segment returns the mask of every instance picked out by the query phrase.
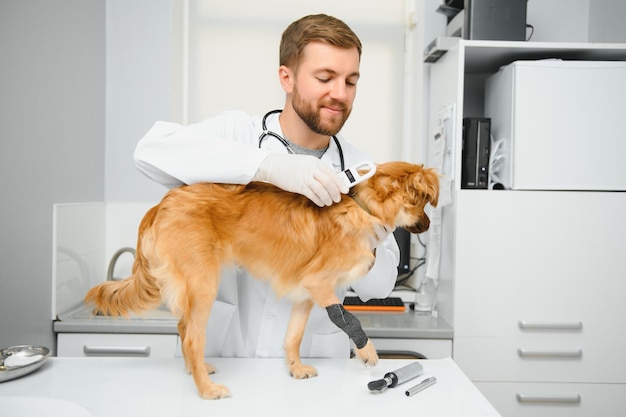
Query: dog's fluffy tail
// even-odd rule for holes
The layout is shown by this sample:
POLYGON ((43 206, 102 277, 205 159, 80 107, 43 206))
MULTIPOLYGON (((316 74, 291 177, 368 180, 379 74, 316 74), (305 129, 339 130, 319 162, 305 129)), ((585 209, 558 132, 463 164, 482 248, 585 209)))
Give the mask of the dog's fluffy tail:
POLYGON ((94 313, 111 316, 127 316, 131 311, 140 312, 157 307, 161 301, 161 294, 159 285, 147 268, 148 262, 142 250, 142 235, 152 224, 158 208, 154 206, 144 217, 139 227, 139 237, 137 245, 137 255, 134 262, 131 275, 122 281, 108 281, 91 288, 85 297, 85 302, 95 304, 94 313))

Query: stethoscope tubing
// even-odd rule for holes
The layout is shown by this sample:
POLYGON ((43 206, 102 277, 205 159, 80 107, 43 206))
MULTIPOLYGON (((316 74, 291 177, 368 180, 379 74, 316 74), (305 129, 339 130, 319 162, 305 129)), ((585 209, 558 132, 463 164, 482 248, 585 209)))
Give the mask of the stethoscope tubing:
MULTIPOLYGON (((278 140, 287 150, 290 154, 295 154, 294 150, 290 146, 289 142, 281 136, 274 132, 267 129, 266 120, 270 115, 283 112, 279 109, 277 110, 273 110, 265 114, 262 119, 262 127, 263 131, 259 137, 259 149, 261 147, 263 140, 270 136, 278 140)), ((339 141, 337 137, 333 134, 332 138, 336 144, 340 160, 341 170, 344 171, 345 169, 345 164, 343 151, 339 141)))

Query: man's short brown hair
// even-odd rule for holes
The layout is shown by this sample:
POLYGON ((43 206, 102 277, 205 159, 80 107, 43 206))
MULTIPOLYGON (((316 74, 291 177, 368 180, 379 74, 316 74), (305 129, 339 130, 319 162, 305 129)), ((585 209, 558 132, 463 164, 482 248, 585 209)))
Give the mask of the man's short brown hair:
POLYGON ((348 49, 356 46, 360 58, 362 50, 362 45, 356 34, 351 30, 349 26, 339 19, 323 14, 316 14, 303 17, 291 23, 283 33, 281 39, 279 55, 279 64, 284 65, 288 67, 295 68, 301 57, 304 49, 310 42, 317 41, 324 42, 339 47, 348 49))

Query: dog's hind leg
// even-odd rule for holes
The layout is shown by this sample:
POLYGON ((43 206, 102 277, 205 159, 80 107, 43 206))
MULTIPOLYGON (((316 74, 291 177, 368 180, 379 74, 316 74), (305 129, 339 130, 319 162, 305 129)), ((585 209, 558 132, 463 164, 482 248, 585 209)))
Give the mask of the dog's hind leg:
POLYGON ((188 279, 185 294, 183 314, 179 323, 179 331, 181 331, 182 347, 186 368, 192 375, 200 396, 206 399, 216 399, 228 397, 232 395, 226 386, 214 383, 207 374, 214 368, 204 362, 204 352, 206 327, 211 309, 216 296, 219 282, 219 268, 206 266, 205 271, 210 271, 208 275, 199 279, 188 279))
POLYGON ((186 327, 187 329, 185 318, 181 317, 179 320, 177 327, 178 328, 178 332, 181 343, 181 348, 183 352, 183 356, 185 363, 185 369, 187 373, 191 373, 191 368, 184 350, 184 343, 186 336, 186 327))
POLYGON ((310 300, 299 303, 293 303, 292 310, 285 338, 285 354, 287 365, 291 374, 294 378, 301 379, 317 376, 317 370, 312 366, 301 364, 300 348, 304 332, 313 304, 310 300))
MULTIPOLYGON (((181 342, 181 346, 183 346, 186 335, 186 324, 185 319, 181 318, 178 323, 178 331, 181 342)), ((214 366, 208 363, 205 363, 206 369, 207 369, 207 373, 211 374, 215 373, 216 370, 214 366)), ((191 365, 187 361, 187 356, 183 355, 185 362, 185 370, 189 373, 191 373, 191 365)))

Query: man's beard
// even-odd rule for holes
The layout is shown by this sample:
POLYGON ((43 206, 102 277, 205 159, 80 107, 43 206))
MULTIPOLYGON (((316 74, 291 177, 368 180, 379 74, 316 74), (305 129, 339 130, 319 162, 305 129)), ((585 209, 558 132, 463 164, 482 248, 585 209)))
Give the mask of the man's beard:
POLYGON ((324 104, 330 107, 341 109, 343 112, 341 117, 335 118, 328 123, 322 123, 320 115, 320 109, 313 104, 309 104, 302 100, 296 89, 294 89, 292 102, 292 106, 297 115, 299 116, 312 131, 318 134, 330 136, 336 135, 341 129, 352 111, 344 103, 333 100, 324 104))

